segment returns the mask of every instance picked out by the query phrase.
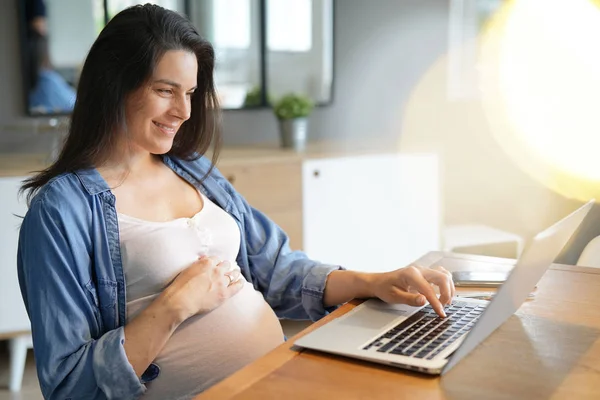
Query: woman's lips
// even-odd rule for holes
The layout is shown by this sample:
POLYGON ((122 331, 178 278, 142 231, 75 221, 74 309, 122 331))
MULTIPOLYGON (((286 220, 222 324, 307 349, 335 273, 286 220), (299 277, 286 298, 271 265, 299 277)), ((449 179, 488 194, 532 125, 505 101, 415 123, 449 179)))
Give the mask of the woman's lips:
POLYGON ((160 122, 153 121, 154 124, 164 133, 170 136, 172 136, 176 133, 177 129, 177 127, 171 125, 171 126, 159 123, 160 122))

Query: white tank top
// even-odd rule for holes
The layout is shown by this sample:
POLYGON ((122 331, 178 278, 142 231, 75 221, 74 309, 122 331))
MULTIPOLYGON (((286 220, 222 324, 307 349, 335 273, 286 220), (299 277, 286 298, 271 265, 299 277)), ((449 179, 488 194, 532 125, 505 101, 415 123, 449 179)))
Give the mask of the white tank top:
MULTIPOLYGON (((148 383, 144 399, 189 399, 271 350, 283 342, 284 336, 278 319, 261 294, 246 281, 243 289, 212 312, 192 317, 179 326, 155 360, 161 371, 156 379, 148 383)), ((119 214, 119 231, 127 297, 127 321, 133 318, 149 305, 172 280, 184 269, 189 266, 201 255, 215 256, 234 264, 240 245, 240 231, 233 218, 201 194, 204 204, 203 210, 191 218, 181 218, 166 222, 151 222, 119 214)))

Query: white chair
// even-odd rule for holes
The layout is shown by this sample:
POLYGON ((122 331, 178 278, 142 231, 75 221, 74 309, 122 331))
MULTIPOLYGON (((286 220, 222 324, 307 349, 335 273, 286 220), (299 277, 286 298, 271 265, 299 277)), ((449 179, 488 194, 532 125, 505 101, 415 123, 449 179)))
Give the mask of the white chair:
POLYGON ((578 260, 576 265, 581 266, 600 268, 600 236, 597 236, 588 243, 582 252, 578 260))
POLYGON ((10 374, 9 390, 13 392, 19 392, 21 388, 25 367, 28 349, 33 348, 33 346, 31 334, 26 334, 13 337, 9 339, 10 374))

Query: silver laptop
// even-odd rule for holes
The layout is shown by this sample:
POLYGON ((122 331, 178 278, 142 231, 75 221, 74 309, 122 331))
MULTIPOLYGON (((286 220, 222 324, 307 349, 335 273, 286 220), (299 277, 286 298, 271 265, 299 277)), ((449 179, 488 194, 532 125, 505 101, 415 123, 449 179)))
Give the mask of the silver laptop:
MULTIPOLYGON (((507 279, 491 301, 455 297, 446 310, 447 318, 439 318, 428 304, 422 308, 403 305, 390 305, 375 299, 368 300, 343 316, 328 323, 297 340, 295 344, 302 347, 375 362, 430 374, 442 374, 448 371, 511 316, 521 305, 580 225, 593 205, 593 200, 536 236, 517 262, 507 279)), ((444 257, 429 266, 443 265, 447 262, 455 264, 457 260, 444 257)))

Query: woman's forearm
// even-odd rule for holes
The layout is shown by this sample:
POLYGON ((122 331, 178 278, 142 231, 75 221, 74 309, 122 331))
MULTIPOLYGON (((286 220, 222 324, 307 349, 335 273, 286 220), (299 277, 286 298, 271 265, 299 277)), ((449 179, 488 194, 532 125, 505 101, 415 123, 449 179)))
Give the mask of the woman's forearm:
POLYGON ((164 299, 162 295, 154 300, 150 305, 130 322, 124 327, 125 339, 124 348, 128 359, 139 378, 163 348, 175 330, 184 319, 177 315, 164 299))
POLYGON ((367 298, 373 296, 372 285, 375 274, 354 271, 340 270, 330 272, 327 279, 324 294, 324 298, 323 303, 325 307, 333 306, 347 302, 355 298, 367 298))

